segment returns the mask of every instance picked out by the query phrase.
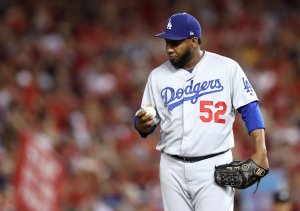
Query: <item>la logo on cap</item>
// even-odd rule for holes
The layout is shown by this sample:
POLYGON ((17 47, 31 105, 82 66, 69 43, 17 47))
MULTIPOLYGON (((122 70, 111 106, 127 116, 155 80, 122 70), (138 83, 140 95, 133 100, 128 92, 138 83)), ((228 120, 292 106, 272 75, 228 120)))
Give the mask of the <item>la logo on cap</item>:
POLYGON ((201 28, 199 23, 197 19, 191 15, 186 13, 176 13, 167 19, 167 21, 165 24, 165 31, 155 35, 153 36, 163 38, 167 40, 182 40, 193 37, 201 38, 201 28))
POLYGON ((169 19, 168 23, 166 27, 166 28, 170 30, 172 28, 171 19, 169 19))

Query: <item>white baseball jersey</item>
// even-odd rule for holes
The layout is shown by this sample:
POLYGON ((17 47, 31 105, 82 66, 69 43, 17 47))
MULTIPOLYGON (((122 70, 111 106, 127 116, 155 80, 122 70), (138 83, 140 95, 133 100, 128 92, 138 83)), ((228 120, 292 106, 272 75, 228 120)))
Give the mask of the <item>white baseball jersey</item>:
POLYGON ((245 74, 237 62, 229 58, 213 53, 206 51, 200 62, 195 67, 191 73, 183 69, 175 69, 169 61, 166 62, 153 70, 150 74, 145 88, 141 106, 143 109, 150 101, 157 112, 155 122, 161 126, 160 136, 161 136, 156 148, 167 153, 184 156, 201 156, 220 152, 232 148, 234 145, 233 133, 232 128, 235 117, 236 109, 249 103, 258 100, 255 92, 252 88, 245 74))

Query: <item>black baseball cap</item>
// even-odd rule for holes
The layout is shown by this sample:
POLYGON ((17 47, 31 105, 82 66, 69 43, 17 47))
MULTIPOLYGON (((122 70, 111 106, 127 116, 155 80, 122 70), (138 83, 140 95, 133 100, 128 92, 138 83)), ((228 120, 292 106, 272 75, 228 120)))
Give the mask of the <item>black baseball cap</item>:
POLYGON ((153 36, 158 37, 170 40, 181 40, 193 37, 201 38, 201 27, 197 19, 195 18, 191 15, 187 13, 179 13, 172 15, 168 20, 166 24, 165 31, 161 33, 155 35, 153 36))

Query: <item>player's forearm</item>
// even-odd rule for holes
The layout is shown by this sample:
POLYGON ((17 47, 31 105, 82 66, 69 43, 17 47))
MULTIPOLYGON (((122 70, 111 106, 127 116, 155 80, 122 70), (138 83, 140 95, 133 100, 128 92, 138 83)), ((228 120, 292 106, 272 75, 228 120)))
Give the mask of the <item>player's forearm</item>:
POLYGON ((255 145, 255 152, 258 153, 262 154, 267 155, 267 151, 265 141, 265 136, 264 129, 255 129, 257 130, 253 130, 250 134, 253 139, 254 139, 255 145))
POLYGON ((255 145, 255 152, 251 157, 254 162, 262 166, 262 167, 269 168, 269 165, 267 155, 267 150, 265 142, 265 136, 264 129, 255 129, 257 130, 253 130, 250 134, 254 141, 255 145))

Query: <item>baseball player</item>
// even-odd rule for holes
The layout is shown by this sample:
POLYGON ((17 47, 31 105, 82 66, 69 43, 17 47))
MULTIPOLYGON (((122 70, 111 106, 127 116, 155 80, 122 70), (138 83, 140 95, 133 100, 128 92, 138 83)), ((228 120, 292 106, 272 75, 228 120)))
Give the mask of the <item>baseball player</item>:
POLYGON ((178 13, 171 16, 166 23, 165 31, 154 36, 165 39, 166 43, 166 50, 169 60, 157 67, 150 74, 144 92, 141 105, 141 109, 136 112, 134 123, 135 127, 141 136, 145 138, 155 130, 156 126, 160 123, 160 139, 156 148, 161 152, 160 169, 160 177, 162 197, 165 211, 198 211, 233 210, 234 189, 228 186, 218 186, 214 180, 214 168, 218 165, 233 161, 231 149, 234 147, 233 126, 236 111, 240 112, 250 135, 253 139, 255 151, 251 157, 254 162, 266 168, 269 167, 266 151, 264 129, 264 125, 256 94, 243 71, 237 62, 229 58, 210 52, 201 49, 201 28, 199 23, 192 15, 185 13, 178 13), (145 108, 151 106, 156 110, 155 116, 149 115, 145 108))

